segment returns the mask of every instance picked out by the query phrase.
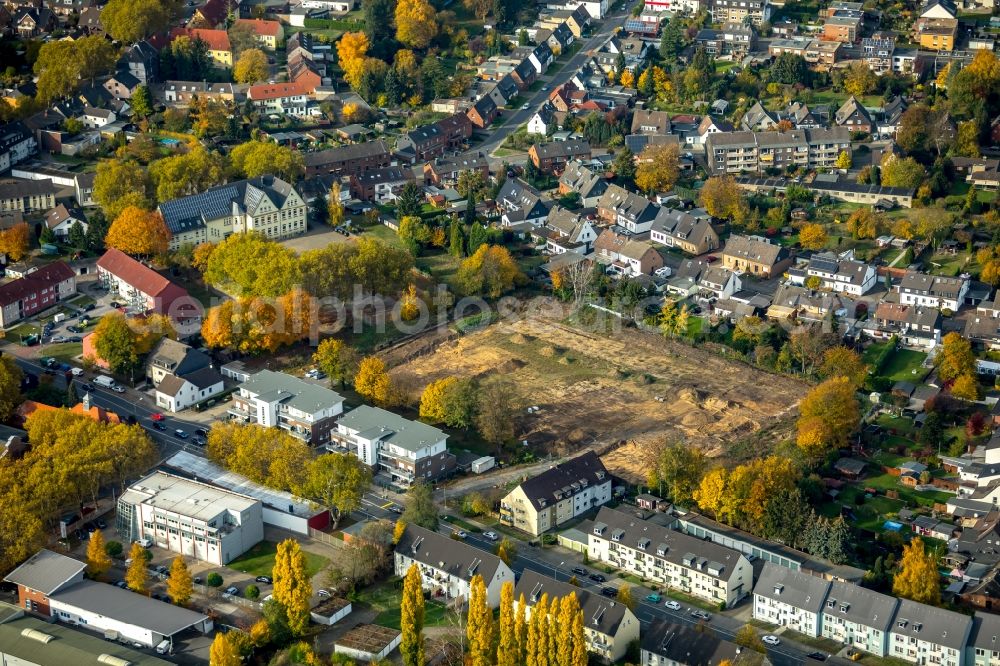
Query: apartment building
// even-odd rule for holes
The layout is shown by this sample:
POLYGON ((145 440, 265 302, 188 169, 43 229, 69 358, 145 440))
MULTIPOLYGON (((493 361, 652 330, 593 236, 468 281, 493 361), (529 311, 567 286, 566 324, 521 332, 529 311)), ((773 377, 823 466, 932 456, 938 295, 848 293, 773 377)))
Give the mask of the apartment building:
POLYGON ((739 552, 636 517, 609 507, 601 507, 588 538, 588 555, 590 560, 599 562, 712 603, 732 606, 753 590, 753 567, 747 558, 739 552))
POLYGON ((900 298, 900 303, 906 305, 930 306, 935 308, 957 312, 964 302, 964 298, 969 286, 968 278, 930 275, 911 271, 904 276, 897 288, 900 298))
POLYGON ((766 168, 782 170, 790 167, 817 168, 832 168, 841 152, 851 153, 850 131, 842 126, 828 129, 807 129, 784 132, 752 132, 746 131, 708 134, 705 141, 710 171, 715 174, 738 174, 744 172, 763 172, 766 168))
POLYGON ((258 178, 236 181, 195 194, 161 203, 158 209, 171 233, 170 248, 175 250, 185 244, 196 245, 206 242, 217 243, 234 233, 254 231, 270 239, 278 240, 294 237, 306 231, 307 206, 303 198, 291 184, 274 176, 264 176, 258 178))
POLYGON ((131 308, 142 313, 150 312, 169 315, 175 321, 199 320, 202 312, 201 306, 196 300, 191 298, 187 291, 152 269, 115 248, 111 248, 104 253, 97 263, 98 280, 109 292, 118 296, 131 308))
POLYGON ((1000 616, 992 613, 976 613, 973 618, 973 627, 970 639, 970 648, 967 662, 974 666, 1000 666, 1000 616))
POLYGON ((725 23, 730 22, 740 24, 745 23, 748 18, 753 25, 758 26, 771 20, 772 8, 768 0, 711 0, 710 9, 713 23, 725 23))
POLYGON ((840 293, 845 293, 855 296, 861 296, 874 287, 877 281, 877 275, 874 266, 851 259, 838 257, 832 253, 819 253, 811 257, 805 268, 796 268, 789 270, 789 279, 794 284, 803 285, 815 276, 820 280, 819 288, 840 293))
POLYGON ((397 194, 406 183, 414 181, 413 170, 408 167, 388 167, 379 169, 374 169, 351 175, 349 188, 351 195, 360 200, 381 203, 385 203, 395 200, 397 194))
POLYGON ((515 584, 514 572, 497 556, 464 542, 414 524, 408 524, 394 549, 394 569, 397 576, 404 577, 412 565, 416 564, 420 570, 423 590, 430 594, 431 598, 450 601, 458 599, 468 601, 470 597, 471 581, 475 575, 481 576, 486 587, 487 605, 493 609, 499 608, 502 586, 507 583, 515 584))
POLYGON ((559 141, 532 145, 529 149, 529 157, 538 169, 547 173, 562 169, 570 160, 591 159, 591 146, 587 140, 570 140, 568 141, 559 141))
POLYGON ((302 157, 306 168, 306 178, 312 178, 322 175, 347 176, 370 170, 391 166, 393 162, 391 155, 385 143, 382 139, 362 143, 346 145, 306 154, 302 157))
POLYGON ((522 594, 526 604, 526 615, 529 619, 534 606, 546 595, 550 604, 552 600, 575 593, 583 615, 585 640, 589 652, 614 664, 623 659, 630 643, 640 639, 640 624, 637 618, 626 605, 579 587, 562 582, 530 570, 524 570, 514 590, 515 613, 522 594))
POLYGON ((718 637, 712 632, 701 631, 699 627, 681 625, 663 620, 656 620, 642 636, 640 662, 641 666, 705 666, 725 663, 738 664, 743 649, 735 643, 718 637))
POLYGON ((57 189, 50 179, 36 180, 14 179, 2 179, 0 183, 0 213, 18 212, 23 213, 43 212, 49 210, 55 206, 55 196, 57 189))
POLYGON ((862 39, 862 50, 863 58, 871 70, 878 74, 893 71, 893 55, 895 51, 895 35, 879 31, 870 36, 862 39))
POLYGON ((879 657, 886 657, 886 653, 888 633, 899 601, 894 597, 882 594, 860 586, 840 581, 833 581, 823 607, 821 620, 822 636, 840 643, 879 657))
POLYGON ((225 565, 264 539, 262 505, 259 500, 204 483, 157 471, 134 483, 117 501, 117 532, 126 543, 148 538, 157 547, 192 558, 218 565, 225 565))
POLYGON ((27 159, 36 153, 38 148, 37 141, 32 133, 19 121, 0 124, 0 173, 5 172, 13 166, 27 159))
POLYGON ((786 626, 795 631, 814 638, 821 635, 821 622, 824 605, 830 586, 830 582, 798 571, 793 571, 769 562, 764 565, 753 591, 753 618, 773 625, 786 626))
POLYGON ((412 164, 429 160, 441 156, 447 151, 460 149, 472 135, 473 125, 466 113, 460 112, 433 123, 412 129, 398 139, 395 153, 412 164))
POLYGON ((23 319, 34 315, 76 294, 75 272, 64 262, 58 261, 42 267, 22 277, 0 285, 0 328, 6 328, 23 319))
POLYGON ((889 647, 887 656, 920 665, 929 664, 944 666, 963 666, 966 662, 966 652, 972 632, 973 617, 947 610, 901 598, 889 634, 889 647))
POLYGON ((610 501, 612 490, 612 479, 596 454, 589 451, 581 456, 551 467, 534 477, 524 481, 501 500, 500 522, 537 536, 610 501))
POLYGON ((376 470, 376 481, 381 481, 385 484, 405 488, 418 481, 432 481, 452 472, 456 463, 455 456, 447 451, 447 434, 438 429, 418 421, 411 421, 391 412, 376 407, 361 405, 339 418, 335 432, 331 433, 331 444, 326 447, 348 451, 376 470))
POLYGON ((821 39, 825 41, 833 41, 851 44, 857 41, 864 26, 864 14, 863 10, 837 9, 825 21, 822 27, 821 39))
POLYGON ((279 427, 294 436, 314 446, 326 446, 331 440, 331 434, 336 428, 336 419, 343 411, 343 398, 334 391, 287 374, 262 369, 240 385, 238 393, 233 394, 233 405, 227 412, 233 418, 267 427, 279 427))
POLYGON ((290 82, 268 83, 253 85, 247 90, 247 99, 263 113, 268 114, 284 114, 302 117, 308 116, 312 89, 306 80, 299 80, 290 82))

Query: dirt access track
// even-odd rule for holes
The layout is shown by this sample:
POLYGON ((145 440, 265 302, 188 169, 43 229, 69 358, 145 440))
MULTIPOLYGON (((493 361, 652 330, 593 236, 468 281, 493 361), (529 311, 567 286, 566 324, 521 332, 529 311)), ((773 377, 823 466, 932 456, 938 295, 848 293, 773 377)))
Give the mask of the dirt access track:
POLYGON ((425 336, 395 348, 383 355, 393 375, 416 402, 427 383, 447 376, 474 377, 485 382, 503 379, 513 383, 523 407, 540 406, 532 415, 521 409, 518 426, 522 437, 543 454, 567 455, 588 447, 607 451, 603 458, 610 471, 638 483, 645 478, 654 443, 664 439, 687 442, 703 448, 710 456, 724 455, 728 444, 785 419, 808 389, 802 381, 760 371, 700 349, 665 340, 656 334, 626 328, 610 333, 584 331, 557 320, 537 317, 503 322, 461 337, 425 336))

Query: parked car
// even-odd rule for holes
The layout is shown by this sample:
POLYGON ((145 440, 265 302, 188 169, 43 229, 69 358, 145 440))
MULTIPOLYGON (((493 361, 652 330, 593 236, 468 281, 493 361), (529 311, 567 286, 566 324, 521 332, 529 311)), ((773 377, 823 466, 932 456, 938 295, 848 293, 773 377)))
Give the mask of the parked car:
POLYGON ((83 307, 84 312, 89 312, 95 309, 96 305, 97 304, 91 303, 83 307))
POLYGON ((71 326, 67 326, 67 331, 71 332, 72 333, 82 333, 83 329, 78 326, 74 325, 69 325, 71 326))
POLYGON ((461 539, 465 539, 468 537, 468 533, 463 530, 459 530, 454 533, 461 539))
POLYGON ((74 367, 70 371, 73 376, 76 377, 82 376, 84 373, 83 369, 74 367))
POLYGON ((665 608, 673 611, 677 611, 681 610, 681 606, 677 601, 670 600, 665 603, 665 608))
POLYGON ((105 529, 107 528, 107 524, 105 520, 103 519, 98 519, 96 522, 96 526, 100 529, 105 529))
POLYGON ((235 586, 231 586, 225 589, 224 593, 230 595, 234 595, 234 596, 239 594, 239 589, 235 586))
POLYGON ((68 336, 67 338, 67 342, 73 343, 77 343, 82 342, 82 337, 78 336, 79 335, 76 335, 72 336, 68 336))
POLYGON ((94 385, 90 383, 83 383, 79 386, 82 390, 91 392, 94 391, 94 385))
POLYGON ((179 429, 175 429, 174 434, 179 438, 183 440, 186 440, 189 436, 187 432, 182 429, 178 428, 179 429))
POLYGON ((403 508, 396 504, 394 504, 388 509, 392 512, 398 514, 402 514, 403 512, 403 508))
POLYGON ((806 655, 809 659, 817 661, 824 662, 827 660, 828 656, 824 653, 816 651, 817 652, 812 652, 806 655))
POLYGON ((601 594, 608 597, 613 598, 617 597, 618 592, 617 588, 612 587, 608 586, 601 589, 601 594))
POLYGON ((330 597, 330 592, 324 589, 321 589, 317 591, 318 596, 325 598, 330 597))
POLYGON ((694 610, 689 614, 694 618, 705 621, 709 621, 712 617, 707 613, 700 610, 694 610))
POLYGON ((207 440, 201 437, 197 436, 193 438, 192 443, 199 447, 203 447, 207 445, 207 440))
POLYGON ((199 585, 203 583, 203 579, 199 576, 195 576, 192 580, 194 584, 199 584, 199 585))
POLYGON ((197 428, 195 431, 196 434, 202 437, 207 437, 208 435, 208 430, 204 428, 197 428))
POLYGON ((571 570, 573 574, 581 576, 585 576, 589 575, 587 570, 581 567, 575 567, 571 570))
POLYGON ((161 422, 154 422, 152 427, 159 431, 164 431, 166 430, 166 426, 161 422))
POLYGON ((646 596, 645 599, 647 602, 656 603, 660 603, 661 599, 660 595, 653 593, 646 596))
POLYGON ((521 108, 522 110, 526 110, 530 108, 530 103, 524 103, 521 108))
POLYGON ((775 646, 780 645, 780 639, 773 635, 766 635, 761 638, 762 642, 768 645, 775 646))
POLYGON ((164 565, 160 565, 155 568, 156 573, 165 574, 169 573, 169 568, 164 565))
POLYGON ((857 661, 861 660, 863 656, 862 652, 853 648, 849 648, 845 656, 852 661, 857 661))
POLYGON ((587 577, 591 580, 598 583, 602 583, 607 580, 605 576, 597 573, 592 573, 587 577))
POLYGON ((115 582, 115 586, 123 589, 127 587, 127 585, 126 581, 122 580, 115 582))
POLYGON ((122 304, 116 301, 111 301, 110 303, 110 307, 116 309, 122 307, 122 304))
POLYGON ((273 582, 271 577, 262 575, 257 577, 256 577, 255 581, 258 582, 263 583, 270 584, 273 582))
POLYGON ((498 536, 497 534, 491 531, 490 531, 483 533, 484 538, 485 538, 492 541, 497 541, 499 537, 498 536))
POLYGON ((117 384, 115 384, 112 388, 113 391, 120 394, 124 394, 125 392, 125 388, 117 384))

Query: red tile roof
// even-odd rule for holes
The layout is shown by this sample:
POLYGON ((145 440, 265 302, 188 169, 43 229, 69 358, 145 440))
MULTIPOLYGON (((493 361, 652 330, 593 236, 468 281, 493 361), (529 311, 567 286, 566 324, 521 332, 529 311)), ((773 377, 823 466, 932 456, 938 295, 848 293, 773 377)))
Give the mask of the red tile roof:
POLYGON ((205 42, 211 51, 231 51, 231 45, 228 34, 225 30, 202 29, 177 27, 170 31, 171 41, 180 36, 188 36, 191 40, 200 39, 205 42))
POLYGON ((257 35, 262 36, 266 36, 277 37, 281 30, 281 24, 277 21, 261 19, 239 19, 235 21, 234 26, 250 26, 257 35))
POLYGON ((279 98, 301 95, 308 95, 310 91, 308 84, 301 80, 286 83, 262 84, 254 85, 249 88, 247 94, 249 99, 254 100, 281 99, 279 98))
POLYGON ((59 261, 42 267, 24 277, 0 286, 0 306, 5 306, 16 302, 74 277, 75 273, 65 262, 59 261))
POLYGON ((158 273, 120 251, 112 248, 107 251, 97 262, 98 268, 107 271, 130 285, 147 296, 158 300, 154 309, 158 312, 166 313, 175 300, 182 297, 188 298, 186 290, 172 282, 158 273))
POLYGON ((213 26, 224 23, 228 13, 226 0, 208 0, 205 4, 196 11, 209 24, 213 26))

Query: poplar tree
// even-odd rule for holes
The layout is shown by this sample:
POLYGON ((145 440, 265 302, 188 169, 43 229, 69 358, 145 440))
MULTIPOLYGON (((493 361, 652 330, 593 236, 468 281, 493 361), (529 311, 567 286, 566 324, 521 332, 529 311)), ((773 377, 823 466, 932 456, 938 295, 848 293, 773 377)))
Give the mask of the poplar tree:
POLYGON ((227 634, 218 632, 210 648, 210 666, 239 666, 242 662, 238 651, 234 643, 227 634))
POLYGON ((580 609, 577 602, 575 593, 571 593, 561 598, 558 619, 558 629, 557 633, 560 638, 557 644, 557 666, 572 666, 573 653, 572 628, 574 613, 578 613, 580 609))
MULTIPOLYGON (((519 652, 517 629, 517 616, 514 609, 513 584, 505 581, 501 588, 501 595, 499 621, 499 637, 497 651, 497 666, 519 666, 523 663, 523 659, 519 652)), ((518 613, 523 612, 520 607, 518 613)))
POLYGON ((470 666, 491 666, 494 661, 492 653, 494 629, 492 612, 488 605, 486 587, 481 576, 477 574, 472 580, 470 586, 470 595, 467 626, 468 652, 470 666))
POLYGON ((543 627, 540 620, 545 614, 548 598, 548 594, 543 594, 540 600, 532 607, 527 630, 527 641, 525 644, 525 663, 529 666, 544 666, 544 662, 541 658, 542 646, 544 642, 543 627))
POLYGON ((420 571, 416 564, 412 564, 405 577, 402 598, 400 603, 402 638, 401 636, 400 650, 403 660, 404 666, 425 666, 424 641, 422 633, 424 621, 424 601, 420 571))
POLYGON ((587 666, 589 659, 586 638, 584 630, 584 621, 582 609, 576 601, 576 611, 573 617, 571 632, 573 647, 572 666, 587 666))
POLYGON ((522 593, 519 598, 514 620, 514 629, 516 650, 515 654, 517 664, 521 664, 526 663, 527 657, 527 642, 529 629, 527 615, 527 606, 524 594, 522 593))
POLYGON ((129 589, 135 592, 145 594, 147 591, 147 575, 145 549, 137 543, 133 543, 129 554, 130 562, 126 574, 125 580, 129 589))
POLYGON ((167 583, 167 593, 174 604, 183 606, 188 604, 193 594, 193 581, 190 573, 182 556, 178 555, 173 561, 170 570, 169 577, 167 583))
POLYGON ((311 591, 311 585, 305 569, 305 557, 298 543, 292 539, 287 539, 278 545, 273 572, 273 596, 284 608, 289 629, 296 636, 302 635, 308 627, 311 591))
POLYGON ((99 577, 108 571, 112 565, 111 559, 107 552, 102 532, 96 529, 90 536, 87 547, 87 572, 92 577, 99 577))

